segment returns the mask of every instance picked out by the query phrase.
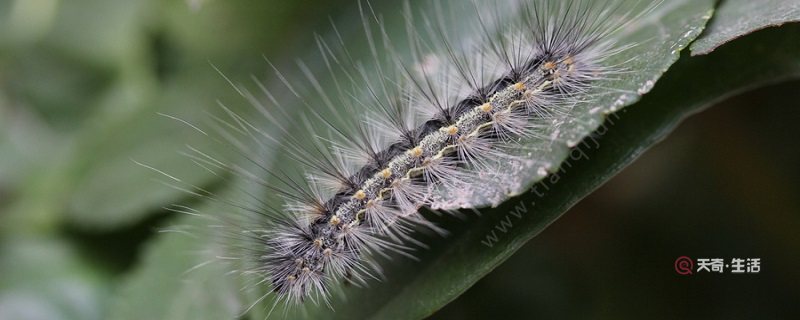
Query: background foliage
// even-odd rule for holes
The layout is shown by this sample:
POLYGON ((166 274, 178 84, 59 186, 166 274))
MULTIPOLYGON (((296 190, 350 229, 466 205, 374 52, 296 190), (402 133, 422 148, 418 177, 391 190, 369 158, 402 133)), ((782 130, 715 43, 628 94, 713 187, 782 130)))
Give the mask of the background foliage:
MULTIPOLYGON (((529 194, 476 217, 444 221, 454 233, 448 238, 431 238, 432 249, 420 253, 422 262, 399 261, 391 266, 394 278, 354 294, 361 303, 338 308, 335 317, 416 318, 429 315, 466 290, 465 294, 437 313, 436 318, 559 316, 620 318, 656 314, 696 317, 791 316, 799 279, 800 219, 798 153, 792 132, 800 116, 797 78, 800 74, 800 28, 794 24, 779 25, 800 19, 797 1, 771 0, 753 8, 748 1, 722 0, 703 35, 680 58, 642 100, 628 107, 598 140, 602 147, 586 150, 586 159, 576 161, 541 199, 529 194), (703 257, 761 257, 765 264, 759 275, 705 275, 684 279, 673 272, 671 263, 680 255, 703 257), (497 245, 489 249, 480 243, 522 201, 536 201, 536 208, 503 233, 497 245), (666 141, 645 153, 689 116, 715 104, 719 106, 689 120, 666 141), (570 210, 571 206, 608 180, 607 184, 570 210), (566 211, 570 213, 528 243, 566 211)), ((193 122, 214 112, 217 99, 246 113, 246 106, 214 68, 234 80, 271 79, 262 54, 280 66, 290 66, 294 58, 314 51, 312 32, 329 29, 328 15, 346 32, 357 32, 359 26, 348 24, 357 8, 352 1, 111 1, 7 0, 0 4, 0 319, 217 319, 235 316, 242 310, 240 285, 213 266, 185 274, 186 270, 220 252, 215 238, 156 232, 169 226, 201 223, 161 209, 172 202, 216 210, 157 182, 131 159, 143 162, 199 185, 222 192, 233 188, 215 176, 191 166, 176 152, 188 144, 204 147, 204 139, 156 113, 173 114, 193 122)), ((711 14, 698 0, 694 9, 675 13, 675 17, 711 14)), ((253 310, 252 318, 259 319, 261 310, 253 310)))

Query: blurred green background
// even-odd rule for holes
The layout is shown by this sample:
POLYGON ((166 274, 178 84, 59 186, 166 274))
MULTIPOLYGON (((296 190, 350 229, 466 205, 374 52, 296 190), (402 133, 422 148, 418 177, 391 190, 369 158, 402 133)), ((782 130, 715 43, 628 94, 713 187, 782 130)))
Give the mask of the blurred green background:
POLYGON ((187 179, 189 183, 213 189, 216 179, 178 154, 186 145, 207 146, 198 134, 177 122, 158 115, 163 113, 191 121, 208 118, 208 113, 218 112, 217 100, 229 103, 234 111, 248 107, 219 73, 241 82, 270 75, 264 56, 280 66, 291 66, 299 53, 314 50, 313 31, 329 29, 328 19, 355 3, 348 1, 298 1, 144 0, 138 1, 78 0, 0 0, 0 319, 103 319, 121 279, 136 266, 148 240, 154 238, 172 215, 162 208, 171 203, 190 203, 195 200, 183 193, 160 184, 149 170, 135 164, 134 160, 187 179))
MULTIPOLYGON (((215 68, 235 82, 271 78, 263 56, 290 71, 295 58, 315 49, 312 32, 328 30, 328 15, 338 21, 353 21, 354 1, 145 0, 139 1, 76 0, 0 0, 0 319, 103 319, 121 280, 135 268, 143 250, 172 215, 161 207, 171 203, 192 203, 193 199, 156 181, 131 160, 142 162, 211 189, 219 186, 215 177, 187 163, 178 153, 186 144, 202 145, 203 141, 186 127, 157 114, 162 113, 195 122, 214 110, 218 100, 236 110, 248 107, 215 68)), ((687 121, 673 135, 572 210, 495 271, 433 317, 445 319, 558 317, 603 318, 677 317, 796 318, 800 283, 800 189, 800 149, 796 145, 796 123, 800 122, 800 83, 792 82, 735 97, 687 121), (681 254, 697 258, 762 258, 762 272, 754 275, 710 274, 683 277, 676 274, 672 263, 681 254)), ((337 24, 345 31, 358 25, 337 24)))

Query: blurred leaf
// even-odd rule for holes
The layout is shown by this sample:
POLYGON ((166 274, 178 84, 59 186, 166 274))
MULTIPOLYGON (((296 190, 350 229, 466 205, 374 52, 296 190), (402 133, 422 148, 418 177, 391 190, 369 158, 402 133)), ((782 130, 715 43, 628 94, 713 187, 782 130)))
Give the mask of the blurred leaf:
POLYGON ((0 159, 0 205, 8 202, 2 201, 4 190, 11 190, 18 184, 24 181, 30 173, 31 169, 43 161, 43 157, 53 151, 58 146, 53 143, 55 134, 49 131, 46 125, 42 123, 32 114, 23 110, 19 110, 10 106, 7 99, 0 93, 0 154, 4 155, 0 159))
MULTIPOLYGON (((231 268, 220 257, 230 254, 222 251, 224 238, 209 225, 209 220, 196 215, 182 214, 171 221, 164 230, 146 249, 139 267, 126 277, 112 301, 109 319, 233 319, 243 310, 239 296, 240 285, 235 275, 229 272, 231 268)), ((195 211, 186 212, 216 214, 224 209, 222 204, 213 202, 202 206, 195 211)))
POLYGON ((67 218, 85 228, 108 229, 129 225, 154 212, 167 203, 180 201, 186 194, 157 181, 171 182, 169 178, 160 175, 136 164, 136 161, 181 178, 187 183, 204 187, 216 178, 211 174, 191 165, 189 159, 178 154, 187 144, 205 148, 210 145, 202 135, 176 121, 157 115, 161 113, 171 115, 179 114, 185 121, 194 122, 205 114, 191 111, 199 105, 205 105, 217 98, 212 90, 206 90, 210 84, 195 80, 187 80, 164 87, 160 95, 142 100, 142 94, 137 95, 133 92, 124 92, 130 87, 121 87, 118 92, 109 97, 109 101, 120 103, 127 101, 137 112, 114 119, 97 119, 92 128, 83 134, 78 142, 69 171, 75 173, 71 196, 68 200, 67 218), (145 105, 140 108, 133 105, 145 105))
POLYGON ((45 46, 52 50, 57 50, 60 54, 80 60, 84 63, 109 68, 114 68, 140 54, 142 49, 138 39, 142 37, 143 27, 147 27, 151 22, 148 18, 153 17, 152 13, 158 10, 152 10, 157 1, 144 0, 140 1, 106 0, 85 0, 75 4, 70 1, 59 1, 58 10, 51 30, 45 39, 45 46))
POLYGON ((8 12, 0 17, 0 22, 6 26, 0 32, 0 49, 6 44, 14 42, 33 42, 38 40, 52 28, 54 18, 58 5, 58 0, 43 0, 39 1, 6 1, 0 4, 0 12, 8 12))
MULTIPOLYGON (((94 129, 93 120, 119 118, 140 109, 138 105, 152 99, 154 86, 149 82, 148 68, 144 67, 146 52, 142 35, 148 20, 143 18, 147 0, 134 3, 107 1, 57 2, 51 29, 36 41, 21 42, 18 46, 4 46, 3 64, 10 64, 9 72, 0 76, 9 80, 9 96, 18 100, 11 106, 21 109, 27 108, 38 112, 38 117, 48 122, 50 129, 56 133, 44 140, 31 144, 31 149, 52 145, 57 147, 45 149, 39 157, 35 174, 29 174, 20 186, 18 197, 12 204, 6 217, 13 217, 14 226, 4 226, 16 233, 52 231, 64 217, 64 208, 84 171, 81 164, 88 159, 101 162, 104 158, 95 150, 82 150, 78 148, 86 137, 99 137, 98 132, 88 133, 94 129)), ((19 14, 32 14, 26 11, 19 14)))
POLYGON ((82 320, 103 319, 104 306, 110 290, 108 277, 80 259, 75 249, 65 243, 63 239, 6 239, 0 247, 0 319, 53 320, 71 319, 82 320))
POLYGON ((692 55, 708 54, 724 43, 758 30, 773 26, 779 26, 785 23, 800 21, 800 2, 793 0, 723 0, 705 32, 691 46, 692 55))
MULTIPOLYGON (((147 248, 140 266, 126 278, 112 302, 109 319, 127 320, 132 319, 206 319, 213 320, 234 318, 243 310, 239 301, 239 285, 234 274, 225 274, 230 271, 218 257, 227 254, 222 252, 222 242, 207 225, 208 221, 200 217, 187 215, 182 215, 168 228, 171 232, 162 233, 147 248)), ((200 212, 217 212, 220 207, 211 205, 201 208, 200 212)))
POLYGON ((110 70, 92 65, 66 56, 61 52, 56 51, 31 49, 16 53, 13 58, 2 62, 10 64, 4 73, 0 73, 0 80, 8 84, 1 89, 8 92, 8 96, 16 98, 19 109, 29 109, 46 122, 52 129, 61 133, 74 132, 86 124, 84 120, 97 110, 97 101, 110 86, 114 79, 110 70))
POLYGON ((228 77, 236 79, 244 78, 243 72, 254 72, 265 67, 260 55, 266 52, 277 54, 289 49, 291 42, 286 41, 285 46, 274 46, 277 40, 311 26, 296 18, 329 12, 335 1, 309 9, 298 3, 274 2, 254 3, 247 1, 205 3, 194 12, 185 2, 165 2, 158 13, 163 19, 159 28, 148 29, 152 36, 136 38, 138 45, 150 48, 151 60, 143 59, 126 61, 120 72, 121 76, 99 103, 101 107, 78 136, 75 151, 68 170, 73 174, 66 218, 84 228, 111 229, 129 225, 159 210, 164 204, 180 201, 188 195, 183 191, 160 184, 154 180, 170 182, 168 178, 136 165, 136 161, 181 179, 184 185, 206 187, 220 178, 193 163, 190 159, 179 154, 187 145, 212 153, 221 146, 178 121, 157 115, 166 114, 199 126, 209 118, 208 113, 219 114, 223 111, 214 105, 217 100, 223 101, 239 114, 246 116, 247 104, 211 66, 209 60, 228 77))

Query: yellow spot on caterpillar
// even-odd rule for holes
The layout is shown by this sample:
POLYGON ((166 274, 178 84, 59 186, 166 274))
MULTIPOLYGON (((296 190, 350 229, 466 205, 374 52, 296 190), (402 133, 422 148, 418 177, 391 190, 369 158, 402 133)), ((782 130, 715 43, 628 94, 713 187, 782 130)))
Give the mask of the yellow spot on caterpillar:
POLYGON ((546 61, 542 66, 544 70, 545 70, 549 71, 555 69, 557 65, 554 61, 546 61))
POLYGON ((329 248, 325 248, 327 249, 323 250, 323 254, 328 257, 332 256, 332 250, 329 248))
POLYGON ((313 243, 315 244, 313 245, 319 248, 321 248, 323 244, 323 243, 322 239, 315 239, 313 243))
POLYGON ((452 125, 450 126, 441 128, 440 130, 443 132, 447 133, 447 134, 452 136, 457 134, 458 132, 458 127, 454 125, 452 125))
POLYGON ((479 106, 480 110, 486 113, 487 113, 491 112, 493 108, 491 104, 491 103, 486 102, 488 103, 482 104, 484 105, 479 106))
POLYGON ((523 91, 525 88, 525 84, 522 82, 518 82, 513 85, 513 88, 518 91, 523 91))
POLYGON ((447 133, 450 135, 454 135, 458 133, 458 127, 454 125, 447 128, 447 133))
POLYGON ((339 225, 337 224, 341 223, 341 219, 337 216, 339 215, 336 215, 332 216, 329 222, 332 225, 339 225))
POLYGON ((375 205, 375 201, 373 200, 369 200, 365 205, 366 208, 370 208, 374 206, 375 205))
POLYGON ((570 66, 574 64, 574 58, 571 56, 567 56, 563 61, 563 63, 570 66))
POLYGON ((292 282, 296 280, 296 276, 292 275, 289 275, 287 278, 288 281, 292 282))
POLYGON ((390 178, 392 174, 391 170, 388 168, 384 169, 380 172, 380 173, 383 178, 386 179, 390 178))
POLYGON ((305 274, 311 273, 309 272, 311 271, 310 268, 306 267, 305 267, 301 269, 303 270, 301 271, 305 274))
POLYGON ((353 198, 358 199, 356 200, 361 200, 365 198, 366 198, 366 193, 362 190, 358 190, 353 196, 353 198))
POLYGON ((423 151, 421 147, 417 146, 412 149, 411 148, 408 152, 408 154, 416 158, 420 157, 423 153, 423 151))

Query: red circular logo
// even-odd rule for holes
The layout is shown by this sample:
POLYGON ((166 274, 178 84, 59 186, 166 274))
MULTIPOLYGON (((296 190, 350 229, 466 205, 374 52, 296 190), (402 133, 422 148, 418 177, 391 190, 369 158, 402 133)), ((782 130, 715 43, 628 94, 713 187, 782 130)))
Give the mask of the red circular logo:
POLYGON ((676 272, 681 275, 691 275, 693 272, 693 266, 694 264, 692 259, 686 256, 680 256, 675 260, 674 267, 676 272))

